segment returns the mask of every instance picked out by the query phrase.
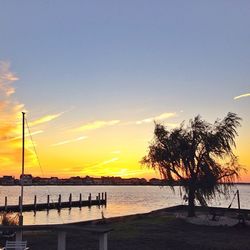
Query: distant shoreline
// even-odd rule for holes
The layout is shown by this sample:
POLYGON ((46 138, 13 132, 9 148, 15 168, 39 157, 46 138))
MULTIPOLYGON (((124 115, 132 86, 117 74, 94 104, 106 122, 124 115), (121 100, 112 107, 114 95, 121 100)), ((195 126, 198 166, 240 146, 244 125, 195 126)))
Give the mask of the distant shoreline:
MULTIPOLYGON (((159 185, 153 184, 74 184, 70 183, 72 184, 26 184, 23 186, 149 186, 168 187, 166 186, 170 187, 172 185, 164 184, 159 185)), ((234 183, 234 185, 250 185, 250 182, 240 182, 238 183, 234 183)), ((6 185, 0 184, 0 188, 2 186, 20 186, 20 184, 4 184, 6 185)), ((176 184, 172 186, 181 186, 178 184, 176 184)))

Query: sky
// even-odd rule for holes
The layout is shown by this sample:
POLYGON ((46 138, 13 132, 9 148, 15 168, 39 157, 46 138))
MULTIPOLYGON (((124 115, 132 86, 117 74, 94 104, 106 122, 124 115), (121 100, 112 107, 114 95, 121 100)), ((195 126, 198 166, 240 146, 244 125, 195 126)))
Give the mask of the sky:
POLYGON ((161 122, 171 129, 199 114, 207 121, 213 122, 218 118, 223 118, 229 112, 235 112, 243 119, 236 142, 238 147, 234 151, 239 157, 239 163, 249 171, 242 174, 241 181, 250 181, 250 62, 250 2, 246 0, 233 1, 229 0, 195 1, 128 0, 124 1, 51 0, 37 1, 2 0, 0 10, 0 164, 1 175, 12 175, 19 177, 21 170, 21 112, 25 111, 32 139, 27 136, 26 147, 25 172, 37 176, 57 176, 61 177, 78 176, 114 176, 147 178, 160 177, 155 171, 141 166, 139 162, 147 153, 149 142, 153 139, 154 120, 161 122))

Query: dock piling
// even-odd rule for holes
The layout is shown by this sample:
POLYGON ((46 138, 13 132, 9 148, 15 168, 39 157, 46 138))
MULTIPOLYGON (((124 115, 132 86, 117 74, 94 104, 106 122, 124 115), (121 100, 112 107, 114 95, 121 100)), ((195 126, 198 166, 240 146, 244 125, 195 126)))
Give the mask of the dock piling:
POLYGON ((34 211, 36 211, 37 205, 37 196, 35 194, 34 199, 34 211))
POLYGON ((99 192, 98 195, 98 200, 99 206, 101 202, 100 201, 101 197, 99 192))
POLYGON ((50 206, 50 195, 47 195, 47 210, 49 210, 50 206))
POLYGON ((62 209, 61 208, 61 194, 59 194, 58 203, 58 210, 62 209))
POLYGON ((69 208, 73 207, 72 206, 72 193, 70 193, 69 198, 69 208))
POLYGON ((79 206, 82 207, 82 194, 80 192, 79 199, 79 206))
POLYGON ((7 200, 7 196, 5 196, 5 209, 3 210, 7 211, 8 209, 7 200))
POLYGON ((91 202, 92 204, 91 199, 91 194, 90 192, 88 199, 89 206, 91 206, 91 202))
POLYGON ((22 207, 21 200, 21 196, 19 196, 19 213, 21 210, 21 205, 22 207))

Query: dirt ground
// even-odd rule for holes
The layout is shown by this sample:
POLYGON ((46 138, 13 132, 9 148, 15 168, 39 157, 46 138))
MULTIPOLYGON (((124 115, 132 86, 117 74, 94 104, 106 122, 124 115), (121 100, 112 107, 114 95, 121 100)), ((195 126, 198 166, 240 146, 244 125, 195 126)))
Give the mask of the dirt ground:
MULTIPOLYGON (((141 215, 129 216, 113 219, 106 220, 105 224, 100 226, 97 221, 98 226, 110 227, 114 230, 108 234, 108 250, 159 250, 174 249, 178 250, 189 249, 200 249, 204 250, 209 249, 220 250, 224 249, 237 250, 244 250, 250 249, 250 226, 236 226, 232 227, 220 226, 207 226, 191 224, 180 218, 176 218, 173 212, 162 211, 141 215)), ((52 250, 57 249, 57 234, 54 232, 24 232, 24 239, 28 241, 28 244, 31 250, 52 250)), ((69 232, 67 235, 67 250, 94 250, 98 249, 98 237, 89 233, 77 233, 69 232)), ((4 239, 1 239, 0 244, 4 245, 4 239)))

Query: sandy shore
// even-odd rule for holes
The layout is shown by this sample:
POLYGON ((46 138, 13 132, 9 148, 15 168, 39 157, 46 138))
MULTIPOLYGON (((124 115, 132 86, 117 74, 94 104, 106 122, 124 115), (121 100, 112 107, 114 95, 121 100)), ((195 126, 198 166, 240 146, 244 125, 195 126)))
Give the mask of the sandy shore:
MULTIPOLYGON (((158 210, 150 213, 127 216, 89 222, 76 223, 79 226, 84 226, 87 224, 112 227, 114 230, 109 235, 108 242, 110 250, 147 250, 152 249, 156 250, 177 249, 177 250, 184 249, 227 249, 231 250, 246 249, 250 249, 249 237, 250 233, 250 226, 238 225, 238 220, 229 216, 221 216, 215 221, 211 221, 211 214, 206 214, 207 211, 198 211, 196 218, 186 218, 186 211, 184 207, 177 207, 158 210)), ((51 250, 57 249, 57 236, 55 232, 25 232, 24 237, 27 241, 31 249, 38 250, 42 250, 46 249, 51 250)), ((98 243, 97 236, 89 233, 67 233, 67 250, 71 250, 86 249, 90 250, 98 249, 98 243)), ((3 238, 0 244, 4 244, 3 238)))

